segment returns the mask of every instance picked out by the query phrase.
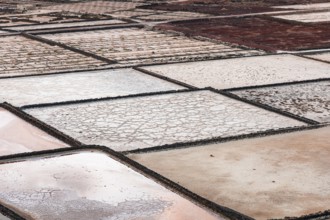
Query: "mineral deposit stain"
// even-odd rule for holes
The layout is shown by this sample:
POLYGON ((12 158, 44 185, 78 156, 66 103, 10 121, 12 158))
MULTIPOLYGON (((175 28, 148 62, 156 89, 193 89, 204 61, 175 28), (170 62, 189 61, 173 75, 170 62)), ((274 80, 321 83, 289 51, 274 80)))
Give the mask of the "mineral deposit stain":
POLYGON ((78 151, 70 155, 53 156, 4 164, 0 165, 1 184, 0 203, 2 201, 15 207, 16 211, 22 213, 30 219, 114 219, 118 220, 127 219, 188 219, 225 219, 192 203, 151 180, 102 153, 96 152, 78 151))

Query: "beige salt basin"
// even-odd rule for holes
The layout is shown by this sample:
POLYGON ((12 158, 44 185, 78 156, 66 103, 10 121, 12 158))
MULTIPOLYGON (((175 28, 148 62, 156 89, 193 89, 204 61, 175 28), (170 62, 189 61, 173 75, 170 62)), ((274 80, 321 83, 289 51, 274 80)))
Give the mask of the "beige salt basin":
POLYGON ((60 141, 41 130, 28 123, 6 110, 0 107, 0 156, 2 156, 20 153, 53 149, 68 147, 68 145, 60 141))
POLYGON ((329 171, 330 165, 330 127, 318 129, 251 139, 208 145, 197 147, 160 152, 131 155, 129 157, 198 194, 212 201, 230 208, 257 219, 282 218, 286 216, 300 216, 330 209, 330 175, 329 171))
POLYGON ((100 219, 133 220, 152 220, 150 219, 165 220, 173 219, 178 220, 212 220, 225 218, 199 206, 164 187, 105 154, 96 150, 85 150, 51 155, 47 154, 43 157, 35 157, 18 161, 4 161, 0 166, 0 174, 1 178, 0 185, 0 202, 28 220, 33 219, 42 219, 53 220, 58 219, 83 220, 100 219))

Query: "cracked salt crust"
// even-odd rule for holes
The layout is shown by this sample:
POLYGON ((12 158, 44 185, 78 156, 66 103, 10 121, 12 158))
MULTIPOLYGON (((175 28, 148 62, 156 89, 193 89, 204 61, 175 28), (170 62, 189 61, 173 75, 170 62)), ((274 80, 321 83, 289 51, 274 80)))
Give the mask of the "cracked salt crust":
POLYGON ((201 41, 185 37, 172 34, 167 34, 135 28, 125 28, 121 29, 104 30, 80 32, 52 34, 42 35, 42 37, 66 44, 82 50, 90 52, 109 59, 117 61, 122 64, 147 64, 157 62, 181 61, 222 56, 224 57, 261 54, 263 52, 252 50, 245 50, 228 46, 223 44, 218 44, 206 41, 201 41))
POLYGON ((120 69, 116 70, 108 70, 63 74, 59 74, 43 76, 25 77, 6 79, 0 79, 0 103, 5 101, 18 106, 33 104, 44 103, 67 101, 106 97, 111 97, 135 94, 172 90, 184 89, 185 88, 145 74, 132 69, 120 69))
POLYGON ((104 62, 62 48, 57 46, 54 46, 43 43, 20 36, 8 36, 0 38, 0 53, 2 57, 0 60, 0 75, 15 75, 38 74, 61 71, 94 68, 106 64, 104 62))
POLYGON ((327 64, 291 55, 275 55, 273 56, 263 56, 232 59, 208 61, 163 65, 143 67, 145 69, 156 73, 188 84, 193 86, 202 88, 210 86, 219 89, 226 89, 236 87, 250 86, 268 84, 288 82, 314 79, 330 77, 329 64, 327 64))
POLYGON ((7 29, 19 31, 23 31, 34 30, 43 29, 62 28, 79 27, 97 25, 105 25, 122 24, 126 23, 126 22, 118 20, 100 20, 96 21, 91 21, 77 22, 63 23, 51 24, 35 25, 25 26, 13 27, 7 28, 7 29))
POLYGON ((257 219, 278 219, 287 216, 296 217, 329 209, 330 205, 330 192, 329 188, 330 176, 329 170, 330 164, 330 127, 281 135, 277 135, 260 138, 249 139, 218 144, 202 145, 197 147, 144 154, 127 155, 131 158, 173 181, 178 182, 184 187, 220 205, 228 207, 257 219))
POLYGON ((322 61, 330 62, 330 52, 324 52, 326 53, 322 53, 310 55, 305 55, 303 56, 308 57, 322 61))
POLYGON ((316 12, 300 14, 284 15, 278 16, 274 16, 272 17, 279 18, 288 20, 292 20, 296 21, 309 23, 318 22, 326 22, 330 21, 330 12, 326 11, 328 12, 316 12))
POLYGON ((10 205, 18 213, 27 219, 46 219, 50 220, 61 219, 79 219, 83 220, 98 219, 113 219, 120 220, 135 219, 156 220, 179 219, 185 220, 198 219, 216 220, 224 218, 198 206, 184 198, 122 164, 103 153, 95 151, 78 151, 65 155, 52 155, 3 164, 0 163, 1 188, 0 197, 0 202, 10 205))
POLYGON ((231 99, 210 91, 197 91, 163 95, 95 102, 40 108, 26 109, 25 111, 43 121, 84 143, 105 145, 115 150, 120 151, 131 150, 181 142, 193 141, 217 137, 227 137, 264 131, 272 129, 276 130, 283 128, 301 126, 307 125, 305 123, 231 99))
POLYGON ((271 87, 264 88, 243 90, 234 92, 233 93, 241 97, 274 107, 291 113, 297 115, 321 122, 330 122, 330 81, 323 81, 314 83, 298 84, 285 86, 271 87))
POLYGON ((37 128, 21 119, 4 109, 0 107, 0 156, 36 151, 47 150, 68 147, 67 145, 37 128))

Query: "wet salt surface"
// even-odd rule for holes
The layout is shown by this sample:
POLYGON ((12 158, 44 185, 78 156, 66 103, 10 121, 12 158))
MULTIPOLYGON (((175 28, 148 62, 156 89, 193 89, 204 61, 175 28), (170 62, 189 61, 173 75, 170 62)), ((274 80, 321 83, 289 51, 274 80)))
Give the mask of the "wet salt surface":
POLYGON ((225 137, 283 128, 299 126, 304 126, 304 123, 231 99, 210 91, 198 91, 155 96, 143 97, 68 105, 27 109, 25 111, 32 115, 77 139, 84 143, 105 145, 115 150, 122 151, 144 148, 180 142, 193 141, 215 137, 225 137))
POLYGON ((178 182, 184 187, 214 202, 228 207, 257 219, 278 219, 287 216, 296 217, 330 209, 330 192, 329 188, 330 178, 329 168, 330 164, 330 127, 324 128, 281 135, 235 141, 219 144, 206 145, 190 148, 143 154, 129 155, 129 157, 157 172, 173 181, 178 182))
POLYGON ((308 22, 306 23, 313 22, 326 22, 330 21, 330 12, 328 11, 326 12, 316 12, 300 14, 285 15, 279 16, 274 16, 275 18, 279 18, 288 20, 292 20, 302 22, 308 22))
POLYGON ((209 86, 219 89, 226 89, 236 87, 250 86, 294 81, 314 79, 330 77, 330 65, 316 61, 290 55, 276 55, 274 56, 264 56, 222 60, 206 61, 187 63, 174 64, 143 67, 145 69, 170 78, 201 88, 209 86))
POLYGON ((50 220, 61 219, 114 219, 118 220, 143 219, 188 219, 226 219, 200 207, 120 163, 101 152, 78 151, 67 155, 55 155, 45 158, 36 158, 0 165, 0 174, 1 178, 0 185, 0 202, 5 204, 27 219, 46 219, 50 220))
POLYGON ((2 156, 20 153, 53 149, 61 148, 69 146, 60 141, 28 123, 13 114, 2 108, 0 108, 0 156, 2 156))
POLYGON ((314 83, 298 84, 286 86, 271 87, 255 89, 242 90, 234 92, 233 93, 241 97, 274 107, 297 115, 321 122, 330 122, 330 81, 323 81, 314 83))
POLYGON ((6 101, 16 105, 23 105, 55 102, 95 98, 121 96, 133 94, 172 90, 184 89, 184 88, 176 85, 142 73, 132 69, 120 69, 116 70, 107 70, 86 72, 41 76, 4 79, 0 79, 0 102, 6 101))
POLYGON ((94 21, 76 22, 64 23, 52 24, 34 25, 29 26, 11 27, 6 29, 21 31, 35 30, 42 29, 62 28, 77 27, 85 26, 98 25, 105 25, 120 24, 127 23, 119 20, 97 20, 99 21, 94 21))

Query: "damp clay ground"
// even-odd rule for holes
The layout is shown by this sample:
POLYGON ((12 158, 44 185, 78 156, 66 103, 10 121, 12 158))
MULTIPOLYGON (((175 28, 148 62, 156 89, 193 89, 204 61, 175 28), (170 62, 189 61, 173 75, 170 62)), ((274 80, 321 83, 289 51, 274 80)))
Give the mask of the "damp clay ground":
POLYGON ((205 19, 198 21, 188 21, 176 22, 164 24, 160 24, 156 29, 167 30, 171 30, 181 32, 189 36, 201 36, 221 41, 230 42, 236 44, 244 45, 249 47, 262 49, 273 52, 283 50, 288 51, 322 48, 329 48, 330 44, 329 40, 330 36, 330 28, 328 23, 314 23, 310 24, 295 22, 287 22, 286 20, 276 19, 262 15, 262 16, 231 18, 205 19), (319 34, 315 35, 310 35, 314 32, 319 34))
POLYGON ((297 1, 299 0, 285 1, 268 0, 266 1, 246 1, 224 0, 206 0, 202 1, 198 0, 188 0, 186 1, 179 1, 167 3, 158 3, 144 6, 140 6, 139 8, 159 10, 172 11, 186 11, 195 12, 206 13, 214 15, 234 15, 254 13, 267 12, 277 11, 281 9, 286 9, 286 7, 282 7, 276 8, 276 6, 283 5, 300 4, 304 4, 329 2, 325 0, 318 0, 314 1, 309 0, 297 1))
POLYGON ((329 199, 330 193, 329 187, 330 181, 329 169, 330 143, 329 137, 330 127, 325 128, 261 138, 243 140, 224 143, 199 146, 191 148, 143 154, 129 155, 129 157, 199 194, 217 203, 234 209, 257 219, 264 219, 283 218, 287 216, 299 216, 328 209, 330 205, 329 199))

